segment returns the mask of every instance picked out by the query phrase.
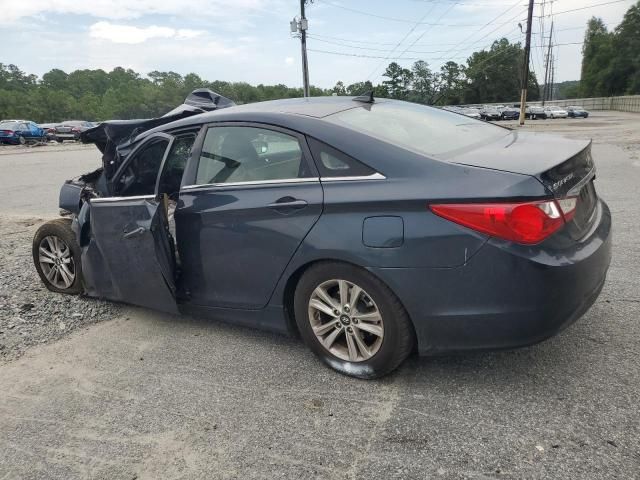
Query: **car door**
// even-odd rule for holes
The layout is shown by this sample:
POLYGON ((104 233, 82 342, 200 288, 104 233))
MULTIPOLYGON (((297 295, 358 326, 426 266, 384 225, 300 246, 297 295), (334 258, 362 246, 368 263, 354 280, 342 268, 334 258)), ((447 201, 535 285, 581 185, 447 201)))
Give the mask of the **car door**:
POLYGON ((279 279, 296 250, 321 214, 323 198, 322 188, 304 137, 294 132, 263 124, 235 123, 205 127, 187 166, 175 215, 182 274, 182 286, 191 304, 209 307, 259 309, 266 306, 279 279))
POLYGON ((175 258, 174 243, 169 231, 167 195, 156 194, 157 177, 174 141, 172 136, 160 133, 151 136, 131 153, 116 173, 112 183, 117 196, 92 199, 88 207, 91 236, 88 246, 82 250, 82 264, 85 287, 90 294, 109 299, 175 313, 177 309, 175 297, 175 258))
POLYGON ((30 140, 31 136, 31 134, 28 123, 20 123, 19 130, 16 132, 26 140, 30 140))

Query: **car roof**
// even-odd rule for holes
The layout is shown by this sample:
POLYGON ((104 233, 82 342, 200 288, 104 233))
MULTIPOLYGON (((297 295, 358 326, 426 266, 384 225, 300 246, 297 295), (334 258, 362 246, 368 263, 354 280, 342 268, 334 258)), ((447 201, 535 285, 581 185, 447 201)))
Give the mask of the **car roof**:
MULTIPOLYGON (((239 112, 246 113, 283 113, 304 115, 317 118, 321 118, 342 111, 362 106, 364 102, 358 102, 354 101, 355 97, 335 96, 327 96, 323 97, 313 97, 284 99, 238 105, 202 114, 200 118, 204 119, 208 116, 214 117, 218 114, 223 113, 239 112)), ((385 99, 375 99, 375 103, 381 103, 385 99)))
MULTIPOLYGON (((335 96, 319 97, 297 98, 267 101, 233 106, 191 116, 158 126, 140 133, 133 141, 135 143, 154 133, 180 128, 220 121, 242 121, 273 122, 277 124, 282 121, 281 125, 290 128, 292 117, 302 123, 303 119, 313 120, 317 121, 332 114, 352 109, 370 107, 369 103, 353 100, 357 97, 335 96)), ((376 105, 393 101, 386 99, 375 99, 376 105)))

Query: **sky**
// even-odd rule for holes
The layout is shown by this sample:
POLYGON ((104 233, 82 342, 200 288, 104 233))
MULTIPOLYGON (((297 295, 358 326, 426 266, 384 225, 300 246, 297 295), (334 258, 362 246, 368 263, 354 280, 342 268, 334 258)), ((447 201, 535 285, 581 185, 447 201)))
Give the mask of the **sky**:
MULTIPOLYGON (((24 71, 40 76, 52 68, 65 70, 125 67, 144 74, 154 70, 196 73, 204 79, 302 86, 300 41, 290 33, 290 21, 299 14, 299 0, 64 0, 0 0, 0 35, 3 40, 0 62, 17 64, 24 71)), ((526 27, 527 0, 315 0, 307 8, 310 82, 327 89, 340 80, 347 84, 367 80, 380 83, 386 65, 394 60, 406 67, 418 59, 426 60, 435 71, 448 60, 463 62, 474 51, 489 47, 493 40, 501 37, 525 42, 518 23, 526 27)), ((602 18, 611 30, 618 24, 634 0, 536 0, 532 33, 532 67, 541 83, 544 77, 544 55, 553 19, 556 63, 555 81, 576 80, 580 77, 581 45, 587 20, 594 15, 602 18)))

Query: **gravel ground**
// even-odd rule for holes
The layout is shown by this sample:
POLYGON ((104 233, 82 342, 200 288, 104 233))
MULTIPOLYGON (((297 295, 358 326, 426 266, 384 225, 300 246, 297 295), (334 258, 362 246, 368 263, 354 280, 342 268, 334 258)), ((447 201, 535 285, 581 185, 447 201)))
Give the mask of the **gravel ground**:
POLYGON ((74 141, 60 143, 56 142, 41 143, 22 145, 8 145, 0 144, 0 155, 6 155, 25 154, 37 152, 47 152, 47 153, 60 151, 81 150, 95 150, 95 146, 92 144, 84 144, 74 141))
POLYGON ((45 220, 38 218, 21 218, 2 216, 0 220, 0 305, 0 362, 15 359, 21 356, 29 347, 54 341, 75 330, 103 320, 112 318, 122 310, 120 305, 84 297, 55 294, 47 290, 40 280, 33 265, 31 251, 31 241, 36 230, 45 220))

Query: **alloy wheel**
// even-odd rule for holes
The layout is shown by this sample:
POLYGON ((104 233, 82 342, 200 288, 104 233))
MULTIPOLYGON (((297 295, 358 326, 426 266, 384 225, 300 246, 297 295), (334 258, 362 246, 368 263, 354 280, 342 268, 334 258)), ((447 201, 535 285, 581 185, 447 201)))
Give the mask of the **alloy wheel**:
POLYGON ((369 359, 378 352, 382 344, 384 333, 384 328, 382 316, 378 307, 366 291, 356 284, 342 279, 332 279, 322 283, 312 292, 308 305, 308 316, 313 331, 317 339, 324 348, 336 357, 349 362, 361 362, 369 359))
POLYGON ((47 281, 56 288, 63 290, 71 287, 74 283, 76 275, 76 271, 75 264, 71 250, 67 244, 59 237, 51 235, 43 238, 40 243, 38 251, 39 253, 39 263, 47 281))

